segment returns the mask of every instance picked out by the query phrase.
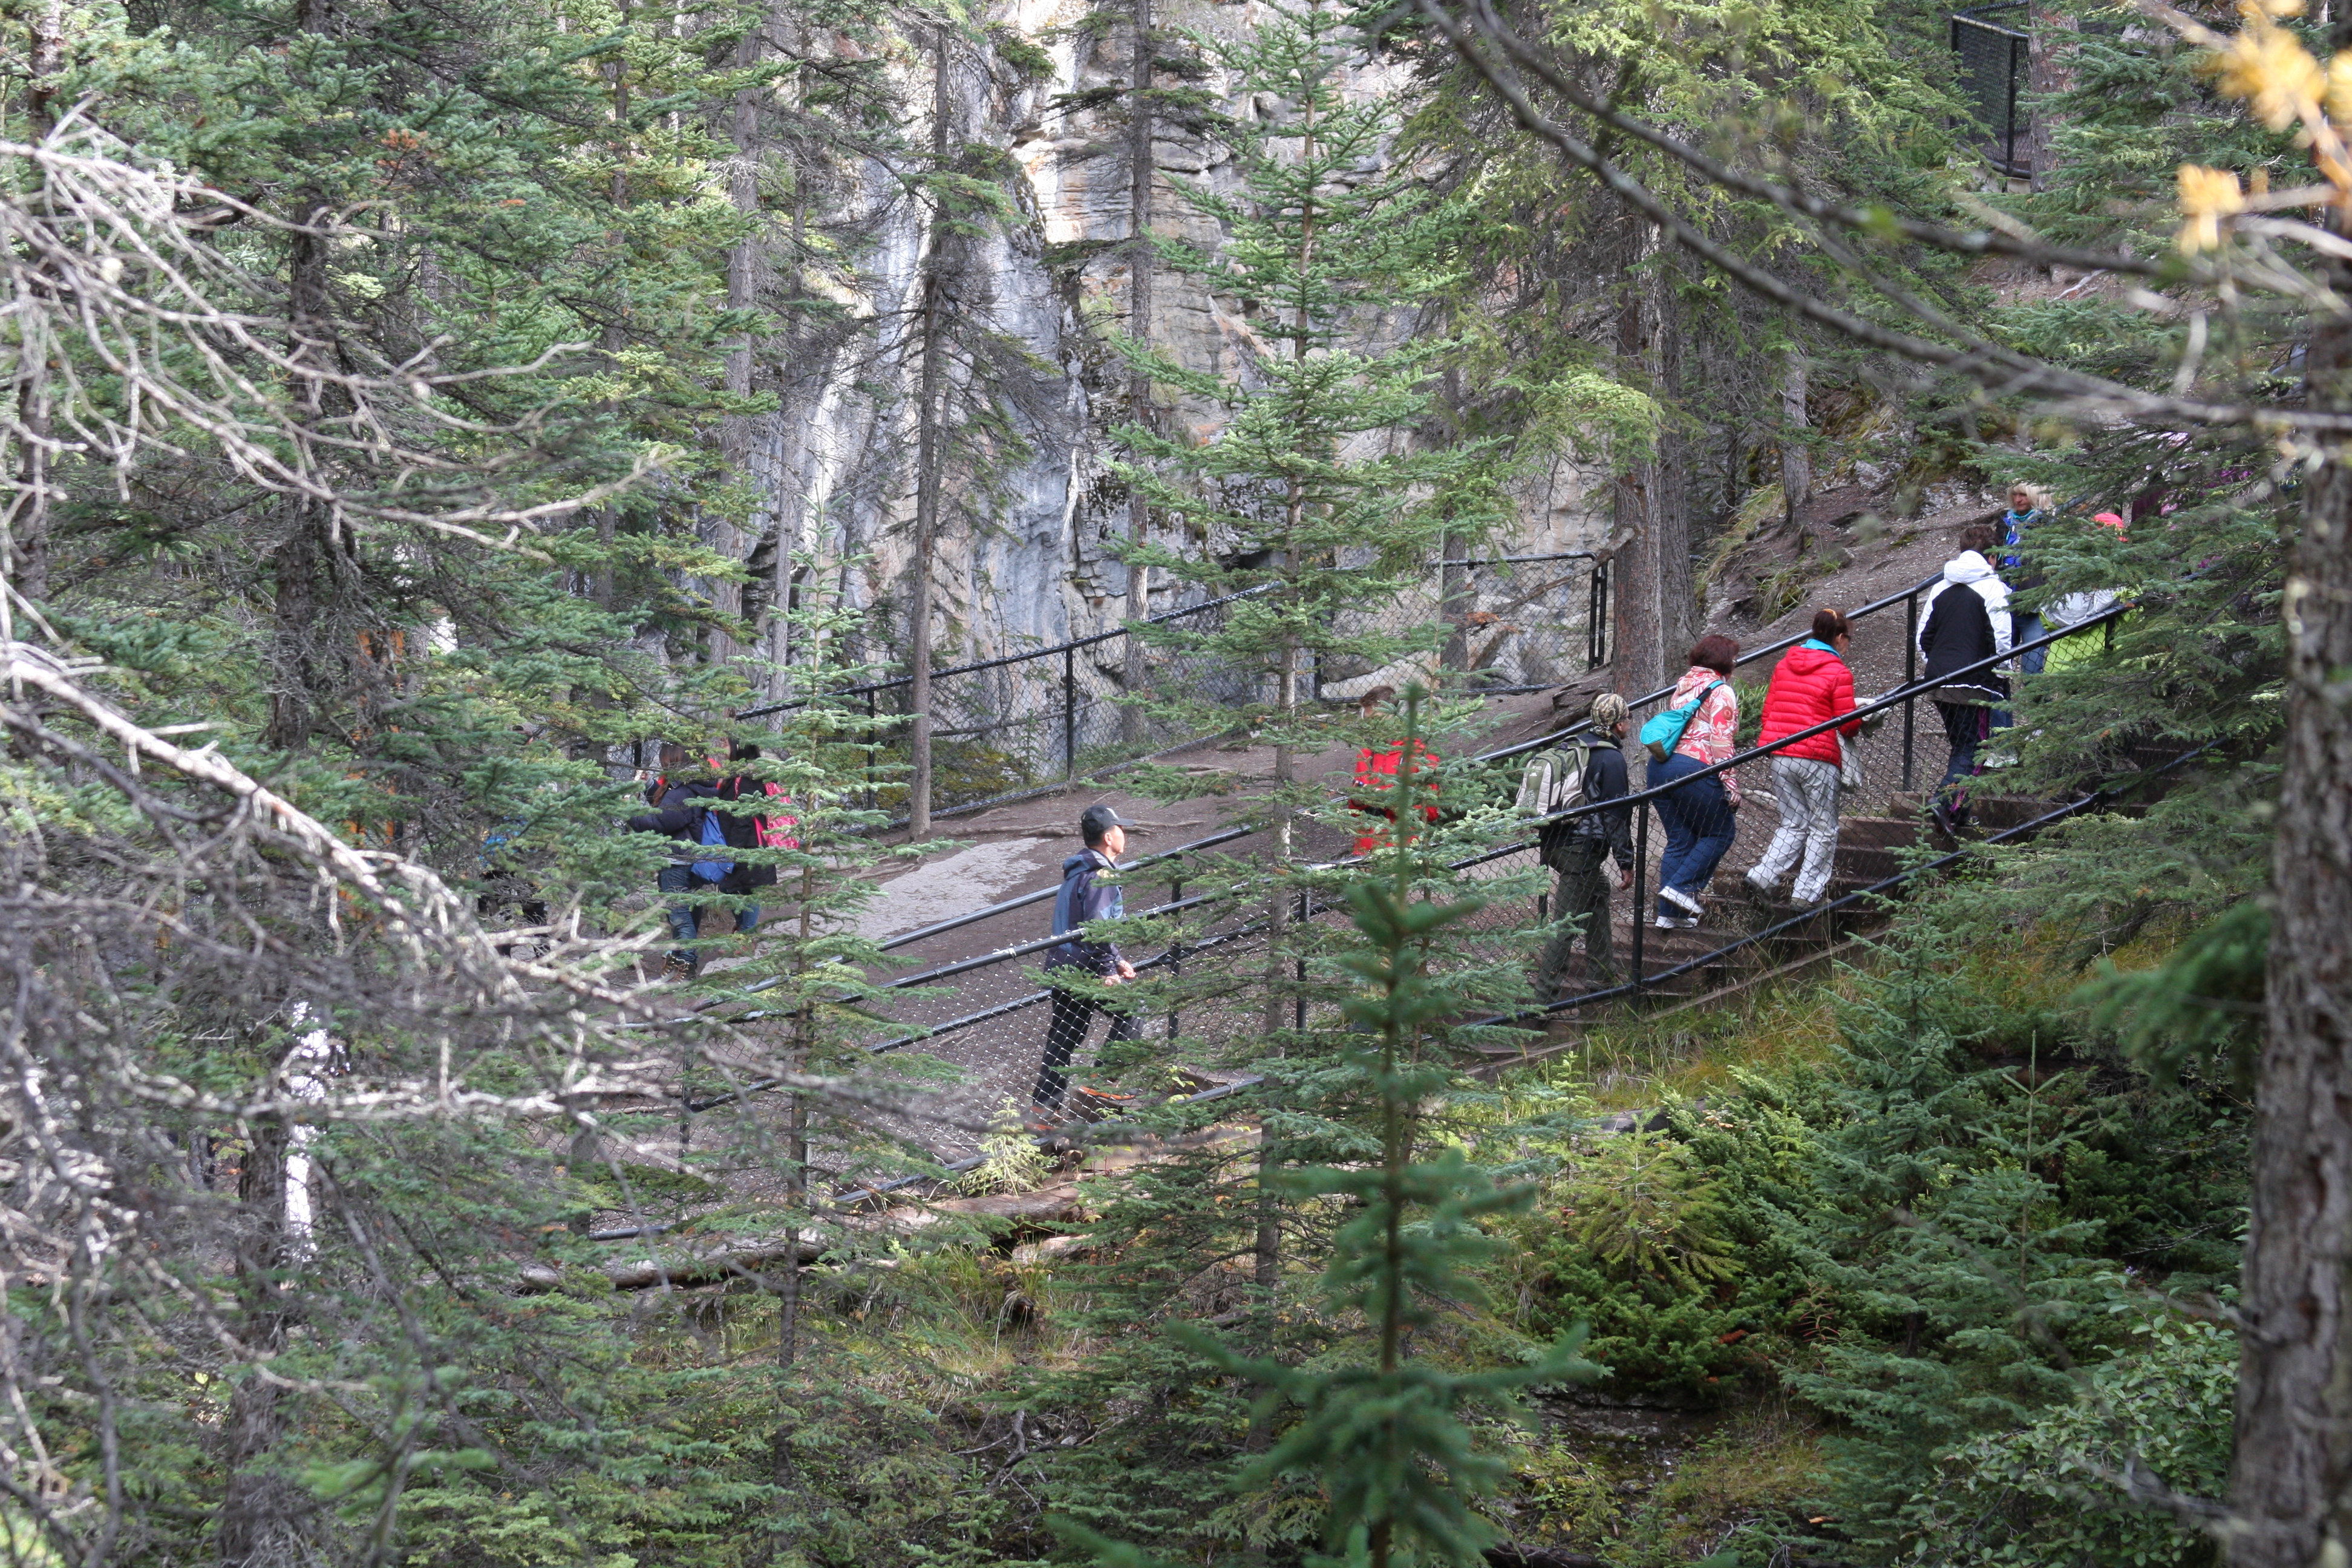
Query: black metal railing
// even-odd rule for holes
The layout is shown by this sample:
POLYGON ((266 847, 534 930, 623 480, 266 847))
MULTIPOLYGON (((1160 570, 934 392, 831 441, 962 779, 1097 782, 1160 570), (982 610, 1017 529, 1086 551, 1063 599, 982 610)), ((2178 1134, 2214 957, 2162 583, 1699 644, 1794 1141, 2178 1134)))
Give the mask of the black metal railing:
POLYGON ((2028 121, 2020 109, 2019 97, 2027 81, 2031 55, 2031 35, 1990 18, 2003 15, 2022 22, 2029 12, 2025 0, 2008 0, 1956 12, 1948 17, 1948 39, 1957 60, 1958 87, 1985 139, 1971 141, 1995 170, 2005 177, 2026 177, 2032 174, 2028 121))
MULTIPOLYGON (((902 1133, 910 1144, 944 1155, 971 1143, 969 1131, 1024 1089, 1044 1037, 1043 1011, 1052 1000, 1022 963, 1063 940, 1049 935, 994 943, 982 952, 936 961, 884 984, 900 1002, 877 1005, 872 1049, 885 1054, 919 1047, 964 1065, 974 1081, 934 1119, 914 1115, 902 1133)), ((1907 677, 1902 686, 1861 703, 1854 710, 1667 784, 1522 825, 1526 828, 1600 810, 1637 810, 1630 982, 1562 999, 1552 1009, 1640 997, 1645 988, 1782 934, 1795 923, 1787 921, 1649 975, 1643 972, 1643 935, 1648 899, 1648 816, 1655 800, 1669 790, 1766 757, 1808 737, 1899 708, 1906 715, 1905 788, 1913 777, 1911 714, 1917 700, 1949 682, 2063 639, 2111 626, 2130 606, 2124 604, 1929 682, 1916 679, 1919 599, 1938 579, 1932 578, 1850 613, 1861 621, 1904 605, 1907 677)), ((1233 847, 1268 829, 1245 824, 1129 863, 1122 871, 1129 886, 1166 885, 1170 897, 1135 912, 1134 919, 1171 921, 1175 928, 1163 951, 1138 963, 1139 971, 1181 973, 1186 964, 1251 951, 1267 929, 1261 889, 1190 867, 1187 858, 1233 847)), ((1041 902, 1055 891, 1046 887, 893 937, 886 949, 914 945, 1041 902)), ((1456 869, 1507 875, 1537 869, 1532 830, 1528 837, 1464 858, 1456 869)), ((1188 1004, 1220 1015, 1194 1024, 1192 1034, 1211 1036, 1256 1026, 1229 996, 1211 995, 1188 1004)), ((1571 737, 1586 728, 1579 725, 1469 759, 1470 763, 1507 758, 1571 737)), ((700 1111, 775 1086, 757 1080, 691 1104, 700 1111)), ((1826 906, 1834 910, 1901 885, 1916 868, 1826 906)), ((1306 921, 1332 912, 1303 891, 1292 920, 1306 921)), ((1802 638, 1790 637, 1749 651, 1740 663, 1766 658, 1802 638)), ((748 1026, 770 1015, 761 1009, 732 1013, 731 1022, 748 1026)), ((1671 697, 1671 687, 1637 700, 1644 707, 1671 697)), ((1172 1002, 1166 1026, 1171 1042, 1180 1033, 1172 1002)), ((1243 1085, 1230 1084, 1202 1093, 1216 1098, 1243 1085)), ((1496 918, 1507 925, 1517 918, 1500 905, 1496 918)), ((2086 809, 2088 798, 2063 810, 2086 809)))
MULTIPOLYGON (((1204 739, 1172 703, 1163 715, 1150 711, 1154 697, 1210 698, 1239 708, 1266 696, 1267 672, 1201 648, 1198 636, 1170 639, 1153 633, 1213 634, 1234 605, 1272 590, 1270 584, 1148 617, 1140 637, 1129 626, 1039 648, 936 669, 932 672, 933 816, 971 811, 1063 787, 1076 779, 1204 739), (1142 671, 1142 689, 1128 689, 1130 668, 1142 671)), ((1443 626, 1447 635, 1433 657, 1465 689, 1498 695, 1545 689, 1607 663, 1607 573, 1587 552, 1566 552, 1437 562, 1419 587, 1383 605, 1342 616, 1347 629, 1394 635, 1443 626)), ((872 721, 904 711, 912 679, 902 676, 840 688, 831 696, 862 705, 872 721)), ((1318 659, 1310 671, 1310 696, 1347 700, 1379 679, 1382 671, 1318 659)), ((876 733, 869 801, 887 805, 906 756, 904 735, 876 733)), ((756 718, 804 705, 798 701, 750 706, 738 718, 756 718)))

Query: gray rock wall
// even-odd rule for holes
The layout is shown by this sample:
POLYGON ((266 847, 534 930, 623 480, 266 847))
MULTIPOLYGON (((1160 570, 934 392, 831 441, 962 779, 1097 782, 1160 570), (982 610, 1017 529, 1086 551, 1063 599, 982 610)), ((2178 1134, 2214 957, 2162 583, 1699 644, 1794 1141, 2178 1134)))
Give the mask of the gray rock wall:
MULTIPOLYGON (((955 292, 967 328, 985 324, 984 373, 1006 427, 950 472, 952 501, 933 564, 940 656, 982 658, 1109 628, 1128 617, 1125 569, 1103 547, 1128 526, 1123 490, 1107 480, 1108 431, 1126 417, 1126 372, 1101 335, 1125 323, 1127 258, 1115 251, 1074 267, 1050 268, 1046 259, 1128 237, 1128 143, 1120 110, 1059 112, 1056 96, 1124 82, 1129 46, 1122 30, 1097 39, 1071 30, 1090 7, 1086 0, 1010 0, 992 18, 1052 53, 1053 77, 1027 81, 984 46, 965 47, 953 61, 947 105, 952 134, 1003 152, 1017 168, 1021 222, 970 243, 955 292)), ((754 463, 764 505, 747 534, 823 550, 828 576, 850 604, 867 611, 876 652, 901 642, 914 506, 916 332, 926 213, 888 169, 862 168, 849 200, 863 208, 874 243, 836 277, 803 279, 847 306, 851 321, 793 338, 761 379, 779 389, 782 413, 759 422, 754 463)), ((1244 370, 1256 340, 1238 300, 1213 296, 1196 279, 1164 268, 1155 280, 1153 341, 1189 366, 1226 374, 1244 370)), ((1596 549, 1607 539, 1606 476, 1565 461, 1519 482, 1512 552, 1596 549)), ((1157 234, 1213 247, 1222 238, 1215 222, 1177 195, 1179 182, 1230 191, 1239 177, 1223 146, 1178 133, 1155 142, 1157 234)), ((1230 38, 1255 24, 1263 8, 1248 1, 1160 0, 1162 26, 1230 38)), ((930 88, 927 52, 911 49, 898 68, 918 118, 908 140, 928 142, 930 88)), ((1204 441, 1217 431, 1213 409, 1181 405, 1161 417, 1204 441)), ((1222 75, 1205 83, 1234 114, 1254 112, 1222 75)), ((976 397, 973 370, 958 366, 959 395, 976 397)), ((1369 65, 1351 85, 1368 90, 1385 85, 1369 65)), ((1150 609, 1174 607, 1163 587, 1150 609)))

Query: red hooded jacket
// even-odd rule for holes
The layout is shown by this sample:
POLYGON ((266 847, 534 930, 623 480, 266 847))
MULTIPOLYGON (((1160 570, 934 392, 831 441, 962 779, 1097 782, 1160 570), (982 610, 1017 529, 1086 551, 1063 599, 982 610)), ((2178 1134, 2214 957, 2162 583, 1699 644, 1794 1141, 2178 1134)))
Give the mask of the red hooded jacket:
MULTIPOLYGON (((1817 641, 1809 640, 1785 654, 1772 674, 1763 707, 1759 745, 1764 745, 1853 710, 1855 705, 1853 671, 1839 655, 1817 641)), ((1834 765, 1842 762, 1838 735, 1856 733, 1862 725, 1860 721, 1813 735, 1773 755, 1825 762, 1834 765)))

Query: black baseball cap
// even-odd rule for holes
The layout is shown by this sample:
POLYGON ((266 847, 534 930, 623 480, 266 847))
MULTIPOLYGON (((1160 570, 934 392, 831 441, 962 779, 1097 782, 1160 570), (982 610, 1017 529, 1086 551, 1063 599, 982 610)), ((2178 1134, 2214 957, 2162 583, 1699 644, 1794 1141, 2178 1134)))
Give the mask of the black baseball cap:
POLYGON ((1122 817, 1108 805, 1097 804, 1088 807, 1082 813, 1079 822, 1082 837, 1089 843, 1099 841, 1111 827, 1129 828, 1139 825, 1122 817))

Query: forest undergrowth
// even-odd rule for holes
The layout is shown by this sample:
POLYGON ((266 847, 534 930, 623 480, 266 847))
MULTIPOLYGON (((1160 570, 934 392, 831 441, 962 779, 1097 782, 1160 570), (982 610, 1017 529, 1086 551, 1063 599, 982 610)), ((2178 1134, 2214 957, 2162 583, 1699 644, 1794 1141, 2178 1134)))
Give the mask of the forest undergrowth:
MULTIPOLYGON (((2160 1079, 2123 1055, 2063 944, 2030 934, 1955 936, 1950 900, 1837 970, 1658 1023, 1630 1017, 1592 1026, 1576 1049, 1512 1073, 1446 1134, 1483 1163, 1527 1172, 1534 1202, 1491 1226, 1504 1244, 1475 1270, 1481 1295, 1415 1335, 1414 1355, 1464 1370, 1517 1363, 1571 1324, 1591 1325, 1582 1352, 1607 1373, 1538 1392, 1524 1420, 1478 1424, 1506 1473, 1483 1511, 1515 1549, 1631 1568, 1690 1563, 1726 1551, 1739 1562, 1859 1563, 1932 1546, 1946 1563, 2210 1561, 2205 1540, 2127 1500, 2099 1465, 2137 1454, 2176 1488, 2217 1488, 2227 1454, 2233 1341, 2222 1326, 2242 1224, 2247 1104, 2227 1078, 2160 1079), (1528 1137, 1538 1109, 1559 1131, 1528 1137)), ((811 1561, 1061 1562, 1047 1515, 1119 1520, 1163 1562, 1289 1563, 1312 1547, 1325 1503, 1296 1479, 1234 1489, 1254 1424, 1252 1394, 1170 1325, 1240 1320, 1232 1282, 1212 1260, 1140 1320, 1127 1309, 1155 1246, 1147 1227, 980 1221, 982 1229, 814 1272, 789 1415, 792 1492, 810 1500, 811 1561)), ((770 1299, 747 1285, 624 1305, 646 1320, 646 1366, 692 1374, 691 1427, 719 1442, 730 1409, 768 1397, 775 1329, 770 1299)), ((1286 1290, 1284 1323, 1310 1365, 1364 1352, 1372 1327, 1358 1314, 1321 1315, 1286 1290)), ((1076 1176, 1096 1214, 1116 1210, 1152 1165, 1076 1176)), ((2162 962, 2178 936, 2147 932, 2113 955, 2126 969, 2162 962)))

